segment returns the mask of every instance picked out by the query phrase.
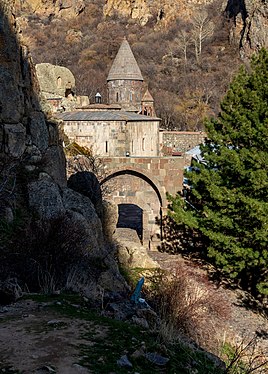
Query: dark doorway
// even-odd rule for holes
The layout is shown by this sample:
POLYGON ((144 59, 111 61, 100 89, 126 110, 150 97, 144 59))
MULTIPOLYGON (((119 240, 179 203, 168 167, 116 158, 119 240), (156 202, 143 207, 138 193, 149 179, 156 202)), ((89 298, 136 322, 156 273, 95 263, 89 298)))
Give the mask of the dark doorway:
POLYGON ((141 241, 143 238, 143 210, 138 206, 134 204, 119 204, 118 207, 118 218, 117 227, 120 228, 128 228, 136 230, 137 233, 141 241))

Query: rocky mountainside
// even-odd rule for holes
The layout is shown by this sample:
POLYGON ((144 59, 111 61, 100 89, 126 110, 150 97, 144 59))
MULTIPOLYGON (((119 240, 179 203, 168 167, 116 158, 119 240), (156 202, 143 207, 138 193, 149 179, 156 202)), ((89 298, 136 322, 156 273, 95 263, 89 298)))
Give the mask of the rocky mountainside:
POLYGON ((14 10, 14 0, 1 0, 0 5, 1 28, 0 35, 0 185, 0 304, 17 293, 12 293, 12 287, 17 290, 25 287, 31 290, 53 290, 64 287, 71 280, 72 286, 81 290, 89 284, 115 290, 123 290, 125 286, 103 232, 105 213, 102 208, 100 188, 94 176, 89 173, 84 179, 84 195, 80 194, 75 186, 67 187, 65 158, 56 124, 48 120, 40 108, 39 89, 33 64, 27 47, 20 43, 14 10), (10 282, 10 277, 18 280, 10 282))
POLYGON ((17 20, 24 43, 30 47, 34 63, 48 63, 65 66, 72 71, 76 79, 78 95, 88 95, 92 100, 98 90, 104 99, 106 95, 106 77, 123 37, 127 37, 144 77, 155 100, 157 115, 163 119, 162 126, 168 129, 201 130, 204 117, 218 113, 219 103, 239 65, 243 63, 262 46, 267 46, 267 2, 260 0, 253 1, 245 0, 166 0, 162 1, 138 0, 131 1, 111 0, 57 0, 28 0, 22 1, 16 0, 17 20))

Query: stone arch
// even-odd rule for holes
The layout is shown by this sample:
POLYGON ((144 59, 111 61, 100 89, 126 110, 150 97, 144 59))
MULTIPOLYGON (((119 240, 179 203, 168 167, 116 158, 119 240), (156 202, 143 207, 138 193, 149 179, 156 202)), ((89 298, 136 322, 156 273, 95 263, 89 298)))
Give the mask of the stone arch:
POLYGON ((161 192, 162 189, 158 182, 153 179, 152 177, 142 170, 140 170, 128 166, 127 168, 123 169, 117 169, 111 170, 111 173, 100 182, 100 186, 101 185, 114 178, 119 176, 128 174, 131 175, 135 176, 142 179, 148 183, 153 189, 155 191, 159 201, 161 209, 162 208, 166 208, 167 205, 165 193, 161 192))
MULTIPOLYGON (((165 215, 165 210, 167 206, 167 202, 164 188, 150 175, 143 170, 136 169, 130 166, 128 166, 123 169, 122 168, 114 169, 110 170, 110 174, 99 183, 102 185, 114 178, 121 176, 130 175, 137 177, 146 182, 152 188, 156 195, 157 199, 159 203, 159 209, 158 213, 159 221, 160 225, 158 224, 160 231, 160 236, 162 240, 162 223, 163 215, 165 215)), ((153 224, 148 222, 147 226, 145 218, 143 229, 144 229, 143 234, 143 242, 149 243, 150 237, 144 235, 150 231, 148 231, 149 227, 155 227, 156 223, 153 224)), ((144 214, 148 214, 148 210, 144 210, 144 214)), ((144 206, 147 204, 144 200, 144 206)))

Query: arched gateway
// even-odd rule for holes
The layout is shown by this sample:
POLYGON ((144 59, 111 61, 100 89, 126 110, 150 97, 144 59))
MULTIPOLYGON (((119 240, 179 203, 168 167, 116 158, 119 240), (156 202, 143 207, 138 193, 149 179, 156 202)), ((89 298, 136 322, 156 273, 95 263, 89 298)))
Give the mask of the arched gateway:
MULTIPOLYGON (((105 177, 100 183, 109 187, 111 200, 119 206, 130 204, 135 205, 142 210, 142 239, 144 244, 147 244, 152 236, 158 234, 161 236, 161 227, 162 217, 166 214, 167 204, 166 194, 167 192, 173 195, 179 190, 182 185, 183 173, 183 165, 184 161, 182 157, 103 157, 100 162, 105 166, 105 177)), ((129 210, 129 215, 133 215, 133 210, 129 210)), ((125 218, 128 213, 124 211, 125 218)), ((137 222, 137 225, 141 224, 137 222)))
POLYGON ((162 209, 167 207, 166 206, 165 188, 159 184, 159 182, 151 175, 139 169, 125 165, 125 169, 121 167, 113 170, 101 181, 101 185, 108 185, 108 193, 110 197, 118 206, 118 220, 117 227, 127 227, 136 230, 142 242, 147 245, 152 237, 158 234, 161 238, 162 209))

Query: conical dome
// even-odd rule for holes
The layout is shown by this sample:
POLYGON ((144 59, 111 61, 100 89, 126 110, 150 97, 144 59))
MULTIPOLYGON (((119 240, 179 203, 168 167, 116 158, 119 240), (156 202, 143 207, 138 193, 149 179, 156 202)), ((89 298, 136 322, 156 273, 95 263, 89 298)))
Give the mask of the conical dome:
POLYGON ((116 80, 133 80, 144 81, 139 67, 128 42, 125 38, 121 45, 113 63, 108 75, 107 81, 116 80))

